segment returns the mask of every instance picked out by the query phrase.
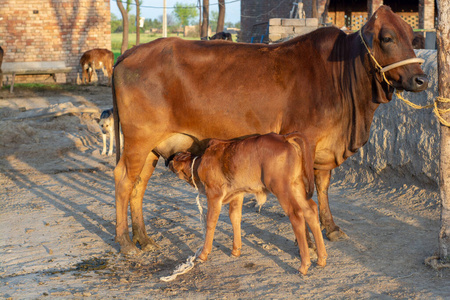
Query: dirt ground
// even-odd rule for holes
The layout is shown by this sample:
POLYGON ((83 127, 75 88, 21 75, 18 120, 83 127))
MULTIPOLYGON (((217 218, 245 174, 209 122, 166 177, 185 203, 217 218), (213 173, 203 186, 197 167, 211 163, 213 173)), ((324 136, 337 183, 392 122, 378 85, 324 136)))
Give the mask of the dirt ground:
POLYGON ((68 298, 235 299, 247 298, 288 299, 300 298, 307 299, 450 299, 450 269, 433 270, 423 262, 438 249, 439 213, 438 192, 404 182, 397 186, 348 185, 345 178, 336 178, 330 190, 331 207, 336 223, 350 236, 347 240, 332 242, 325 240, 328 256, 328 266, 320 269, 314 262, 307 276, 299 276, 300 259, 291 226, 276 199, 272 195, 259 213, 250 196, 244 203, 242 228, 243 248, 241 258, 231 257, 232 231, 227 208, 223 208, 216 232, 213 252, 206 263, 197 263, 194 269, 171 282, 160 281, 160 277, 167 276, 202 244, 202 232, 195 200, 195 190, 177 178, 160 162, 149 184, 144 201, 144 216, 148 232, 160 245, 159 250, 136 257, 123 257, 115 241, 115 214, 113 174, 114 158, 101 155, 101 135, 93 114, 75 114, 39 119, 7 120, 54 104, 106 108, 112 107, 110 87, 92 86, 59 91, 17 91, 12 95, 3 89, 0 96, 0 298, 25 299, 68 298))

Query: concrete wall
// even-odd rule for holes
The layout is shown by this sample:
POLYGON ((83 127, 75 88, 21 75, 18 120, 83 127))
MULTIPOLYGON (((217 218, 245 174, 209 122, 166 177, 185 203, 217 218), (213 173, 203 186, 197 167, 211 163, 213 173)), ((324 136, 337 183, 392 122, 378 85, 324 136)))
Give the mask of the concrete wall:
MULTIPOLYGON (((41 62, 64 61, 67 67, 73 67, 74 71, 67 75, 67 81, 75 82, 80 57, 85 51, 95 48, 111 49, 110 16, 110 0, 1 0, 0 5, 0 28, 0 46, 5 50, 4 62, 41 62)), ((15 82, 20 82, 22 76, 18 76, 15 82)))
MULTIPOLYGON (((376 112, 371 128, 370 138, 366 145, 334 171, 333 178, 344 182, 364 184, 382 182, 392 186, 396 184, 413 183, 426 188, 438 190, 439 154, 440 137, 439 132, 439 123, 431 109, 416 110, 408 106, 402 101, 396 97, 389 103, 380 105, 376 112)), ((404 92, 403 97, 421 106, 433 103, 437 95, 437 65, 436 50, 416 50, 417 56, 426 60, 422 67, 429 79, 429 86, 426 91, 419 93, 412 93, 404 92)))

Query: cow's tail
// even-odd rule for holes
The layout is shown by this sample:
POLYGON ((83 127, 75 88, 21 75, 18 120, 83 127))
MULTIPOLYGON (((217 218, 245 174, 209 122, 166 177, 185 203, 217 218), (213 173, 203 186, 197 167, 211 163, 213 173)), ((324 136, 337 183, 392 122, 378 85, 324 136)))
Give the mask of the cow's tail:
POLYGON ((302 160, 302 173, 301 175, 305 186, 306 194, 307 199, 311 199, 314 193, 314 161, 311 147, 306 138, 306 137, 298 133, 293 133, 286 136, 287 141, 292 144, 297 151, 302 160))
POLYGON ((113 70, 111 80, 112 93, 113 101, 113 107, 114 127, 115 134, 116 154, 116 165, 119 161, 121 156, 120 131, 120 121, 118 109, 117 100, 115 91, 114 78, 114 68, 113 70))

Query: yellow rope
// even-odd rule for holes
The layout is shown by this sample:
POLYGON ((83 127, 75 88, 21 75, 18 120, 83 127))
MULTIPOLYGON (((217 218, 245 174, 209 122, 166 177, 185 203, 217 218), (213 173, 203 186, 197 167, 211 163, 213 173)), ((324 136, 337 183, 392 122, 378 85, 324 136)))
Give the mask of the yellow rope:
POLYGON ((442 124, 448 127, 450 127, 450 122, 446 121, 442 116, 443 112, 444 113, 450 112, 450 108, 446 109, 442 109, 437 106, 438 102, 445 103, 450 103, 450 99, 438 96, 435 100, 433 104, 422 106, 415 104, 404 98, 400 92, 396 90, 396 94, 398 98, 411 107, 415 109, 422 109, 434 107, 433 111, 438 119, 441 123, 442 124))

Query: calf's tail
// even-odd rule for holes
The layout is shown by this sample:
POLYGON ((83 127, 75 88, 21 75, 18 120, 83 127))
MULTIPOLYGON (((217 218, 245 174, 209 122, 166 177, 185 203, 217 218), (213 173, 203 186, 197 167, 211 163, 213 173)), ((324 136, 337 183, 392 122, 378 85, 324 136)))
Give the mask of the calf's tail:
POLYGON ((120 151, 121 151, 120 138, 120 121, 118 109, 116 96, 114 82, 114 71, 113 69, 111 80, 112 93, 113 101, 113 107, 114 127, 115 134, 116 152, 116 164, 119 162, 121 154, 120 151))
POLYGON ((306 138, 302 135, 298 133, 293 133, 286 137, 287 141, 292 144, 297 151, 302 160, 302 177, 306 191, 306 195, 307 199, 311 199, 313 195, 314 191, 314 161, 311 148, 306 138))

